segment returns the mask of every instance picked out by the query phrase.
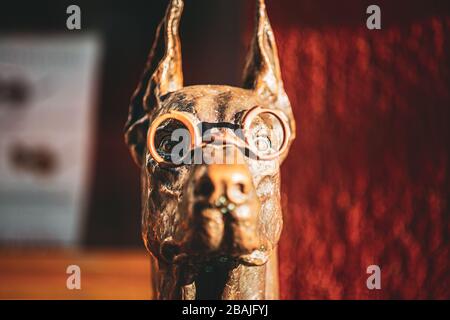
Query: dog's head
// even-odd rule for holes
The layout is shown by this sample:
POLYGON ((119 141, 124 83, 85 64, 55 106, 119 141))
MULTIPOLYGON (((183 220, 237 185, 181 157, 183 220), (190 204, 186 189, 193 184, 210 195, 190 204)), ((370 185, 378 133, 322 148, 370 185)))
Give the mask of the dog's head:
POLYGON ((250 265, 263 265, 278 242, 282 227, 279 168, 295 135, 295 124, 289 100, 284 90, 273 32, 270 25, 263 0, 257 1, 257 26, 244 74, 244 88, 206 85, 183 87, 181 51, 178 29, 184 1, 172 0, 163 21, 159 26, 157 36, 143 77, 132 99, 129 117, 126 127, 126 141, 135 160, 142 169, 143 237, 146 246, 161 263, 199 265, 215 259, 250 265))

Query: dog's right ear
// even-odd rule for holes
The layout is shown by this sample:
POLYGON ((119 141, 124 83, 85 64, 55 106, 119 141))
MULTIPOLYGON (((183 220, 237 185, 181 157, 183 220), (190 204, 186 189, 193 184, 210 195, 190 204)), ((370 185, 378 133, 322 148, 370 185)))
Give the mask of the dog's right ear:
POLYGON ((151 50, 143 75, 139 84, 132 97, 129 109, 129 114, 125 129, 125 140, 129 147, 132 155, 136 163, 141 167, 146 148, 146 140, 150 117, 151 113, 160 106, 160 98, 166 94, 179 90, 183 87, 183 79, 181 49, 181 45, 179 35, 179 26, 184 4, 183 0, 170 0, 169 4, 165 17, 158 27, 156 37, 151 50))

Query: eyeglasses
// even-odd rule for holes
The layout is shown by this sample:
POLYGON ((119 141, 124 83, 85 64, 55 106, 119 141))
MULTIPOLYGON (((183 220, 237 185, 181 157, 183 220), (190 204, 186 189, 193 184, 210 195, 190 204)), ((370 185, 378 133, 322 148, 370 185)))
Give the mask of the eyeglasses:
POLYGON ((288 147, 291 133, 287 116, 281 111, 256 106, 244 112, 238 124, 226 123, 202 123, 190 113, 179 111, 172 111, 156 118, 149 127, 147 142, 148 149, 152 157, 158 164, 171 165, 176 165, 173 160, 174 150, 177 155, 181 149, 186 154, 207 144, 212 143, 232 144, 250 151, 259 160, 273 160, 285 152, 288 147), (234 135, 224 134, 210 136, 214 139, 205 139, 205 132, 201 132, 207 127, 207 131, 213 128, 226 128, 233 129, 238 133, 234 135))

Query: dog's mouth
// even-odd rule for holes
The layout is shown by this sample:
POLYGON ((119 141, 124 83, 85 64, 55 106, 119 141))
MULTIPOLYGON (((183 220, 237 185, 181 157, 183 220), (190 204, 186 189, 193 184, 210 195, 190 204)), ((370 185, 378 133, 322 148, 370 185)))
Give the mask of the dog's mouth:
POLYGON ((181 246, 181 250, 189 255, 220 256, 231 256, 236 258, 242 256, 246 256, 250 254, 254 251, 260 249, 262 244, 261 237, 258 227, 258 206, 251 203, 245 203, 238 205, 227 201, 225 196, 222 202, 220 198, 216 203, 213 202, 196 200, 188 210, 187 218, 180 228, 182 236, 179 240, 181 246))
POLYGON ((247 203, 236 205, 225 202, 216 204, 204 201, 195 201, 189 209, 187 217, 181 225, 178 234, 182 236, 175 239, 169 237, 161 243, 160 252, 165 261, 174 268, 177 285, 181 290, 181 299, 209 300, 228 299, 238 293, 233 291, 236 286, 236 275, 244 269, 262 266, 268 262, 271 251, 271 247, 258 232, 255 212, 258 208, 247 203))
POLYGON ((195 217, 182 228, 180 234, 184 235, 176 240, 171 237, 167 238, 161 243, 160 250, 162 256, 167 262, 181 265, 189 261, 189 265, 202 263, 206 265, 208 269, 217 269, 225 263, 233 262, 250 266, 259 266, 267 263, 271 248, 270 242, 258 233, 255 221, 247 220, 255 208, 246 204, 238 206, 219 206, 204 202, 196 202, 192 209, 194 213, 190 216, 195 217))

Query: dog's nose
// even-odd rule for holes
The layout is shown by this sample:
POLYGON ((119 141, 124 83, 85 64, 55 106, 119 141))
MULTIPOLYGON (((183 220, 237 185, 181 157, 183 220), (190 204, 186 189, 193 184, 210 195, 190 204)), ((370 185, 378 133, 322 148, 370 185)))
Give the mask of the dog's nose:
POLYGON ((247 201, 252 189, 252 178, 247 167, 244 165, 236 164, 232 165, 220 164, 214 164, 206 166, 206 171, 202 178, 202 180, 198 185, 197 192, 196 193, 201 196, 206 197, 210 200, 212 204, 218 207, 222 207, 226 205, 239 205, 244 203, 247 201))

